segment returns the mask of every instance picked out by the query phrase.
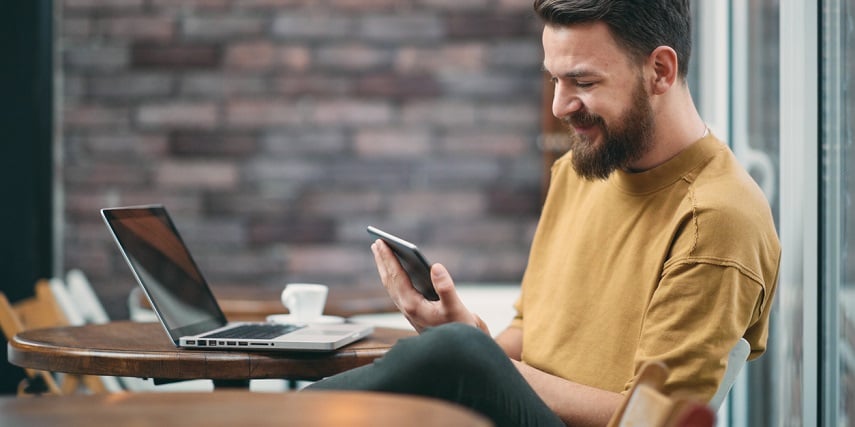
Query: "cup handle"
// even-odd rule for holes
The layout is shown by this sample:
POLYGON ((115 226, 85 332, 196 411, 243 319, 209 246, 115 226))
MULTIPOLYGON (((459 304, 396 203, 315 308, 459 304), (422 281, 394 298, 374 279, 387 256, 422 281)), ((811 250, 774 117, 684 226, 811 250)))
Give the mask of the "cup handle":
POLYGON ((281 297, 281 301, 283 305, 287 308, 289 312, 293 312, 291 307, 295 300, 294 293, 294 289, 285 288, 282 292, 281 297))

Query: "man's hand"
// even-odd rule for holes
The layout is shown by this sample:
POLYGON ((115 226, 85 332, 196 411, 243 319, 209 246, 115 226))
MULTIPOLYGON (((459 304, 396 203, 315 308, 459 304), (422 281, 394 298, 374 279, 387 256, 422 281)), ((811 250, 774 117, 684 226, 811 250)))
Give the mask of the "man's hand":
POLYGON ((419 333, 429 327, 454 322, 464 323, 477 327, 489 335, 489 329, 480 318, 465 307, 455 290, 453 280, 445 267, 437 263, 433 264, 431 268, 431 278, 434 288, 440 299, 436 301, 427 300, 413 286, 407 274, 392 251, 383 241, 378 239, 371 246, 380 277, 383 284, 396 306, 419 333))

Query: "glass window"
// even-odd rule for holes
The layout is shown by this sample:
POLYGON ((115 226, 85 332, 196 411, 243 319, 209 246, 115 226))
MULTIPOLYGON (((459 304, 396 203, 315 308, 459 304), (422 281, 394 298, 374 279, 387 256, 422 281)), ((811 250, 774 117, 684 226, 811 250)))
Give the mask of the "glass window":
POLYGON ((821 374, 823 378, 823 398, 820 403, 823 417, 827 420, 823 425, 847 426, 855 422, 855 253, 849 251, 850 246, 855 245, 855 211, 851 205, 855 186, 855 151, 853 147, 853 115, 855 111, 855 98, 851 95, 855 87, 851 74, 855 67, 855 18, 851 1, 829 0, 824 3, 822 11, 822 87, 821 118, 823 239, 823 268, 822 329, 825 333, 821 341, 824 357, 821 374))

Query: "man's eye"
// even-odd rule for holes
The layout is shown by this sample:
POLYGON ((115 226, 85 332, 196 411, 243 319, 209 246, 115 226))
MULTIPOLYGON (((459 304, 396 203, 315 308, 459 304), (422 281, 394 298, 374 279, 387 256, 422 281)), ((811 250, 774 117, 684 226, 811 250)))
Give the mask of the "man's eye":
POLYGON ((595 84, 592 82, 576 82, 576 86, 579 88, 589 88, 593 86, 595 84))

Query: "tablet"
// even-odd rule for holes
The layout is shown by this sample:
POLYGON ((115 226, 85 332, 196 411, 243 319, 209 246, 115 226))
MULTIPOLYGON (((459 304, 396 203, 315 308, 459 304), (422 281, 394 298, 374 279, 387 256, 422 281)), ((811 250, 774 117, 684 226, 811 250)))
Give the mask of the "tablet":
POLYGON ((440 300, 434 289, 430 276, 430 264, 420 251, 416 245, 401 238, 371 226, 367 226, 368 233, 384 241, 395 254, 401 265, 407 273, 415 289, 419 292, 427 299, 433 301, 440 300))

